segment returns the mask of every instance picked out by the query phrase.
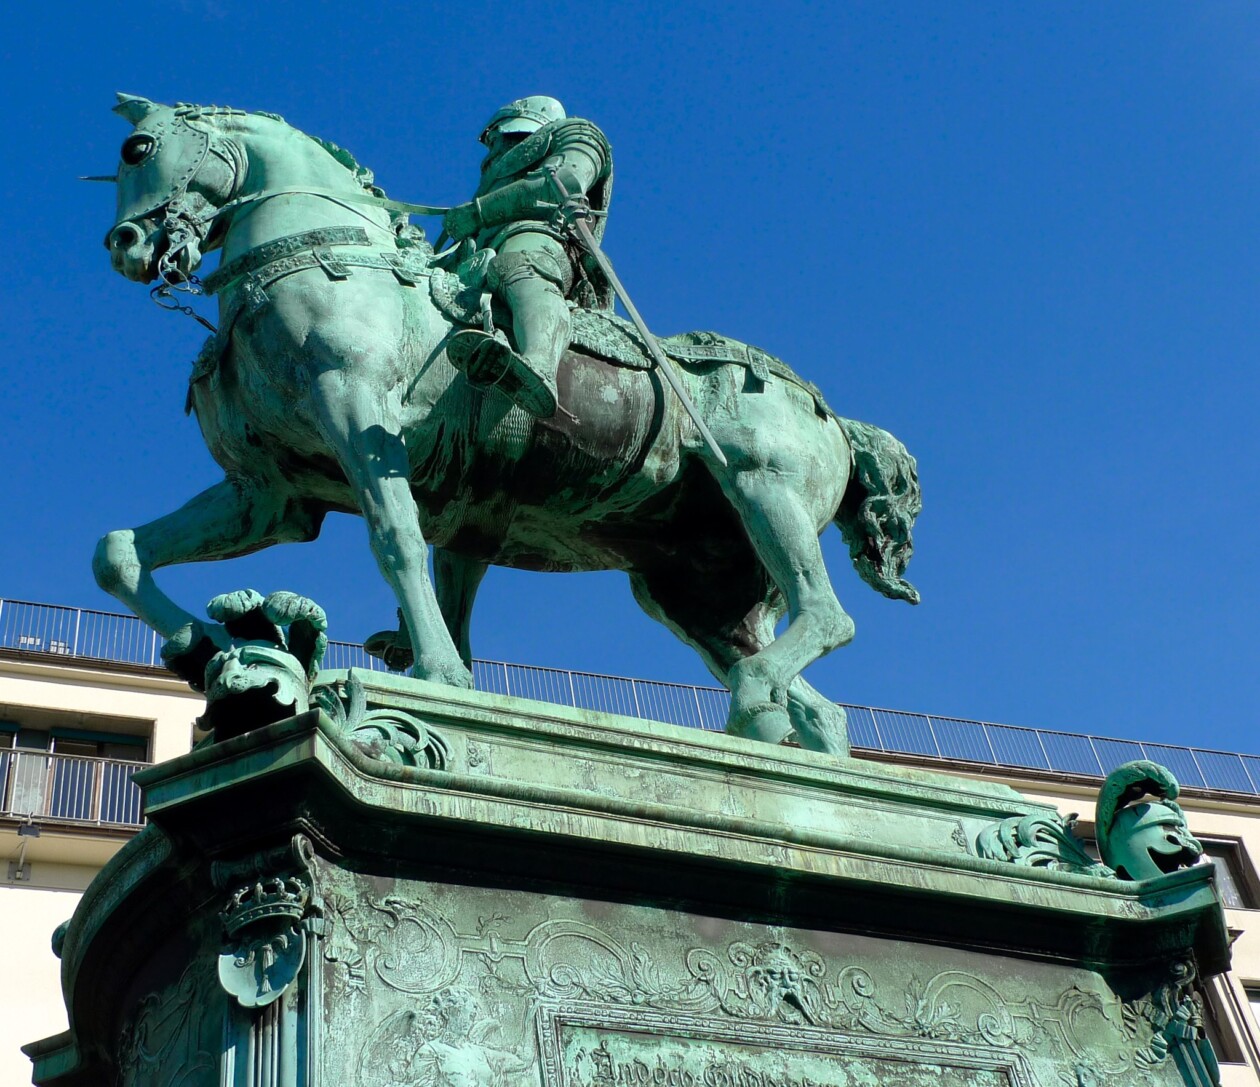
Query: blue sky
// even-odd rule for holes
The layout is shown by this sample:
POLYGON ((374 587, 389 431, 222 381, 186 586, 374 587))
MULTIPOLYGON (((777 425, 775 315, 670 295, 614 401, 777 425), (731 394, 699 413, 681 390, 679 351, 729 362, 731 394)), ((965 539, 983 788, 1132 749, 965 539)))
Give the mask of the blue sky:
MULTIPOLYGON (((476 135, 492 110, 520 94, 550 93, 606 129, 616 152, 617 188, 606 245, 655 330, 715 329, 769 349, 821 385, 836 410, 893 430, 918 458, 926 503, 910 573, 925 598, 918 609, 882 599, 857 579, 834 532, 825 539, 833 583, 858 625, 856 642, 813 667, 810 680, 836 699, 1000 721, 1258 751, 1256 515, 1260 254, 1260 8, 1251 3, 1173 4, 846 3, 653 5, 544 3, 430 5, 128 3, 126 16, 86 3, 10 13, 0 51, 6 117, 0 294, 5 416, 0 426, 1 596, 109 608, 88 567, 96 538, 171 510, 220 475, 182 409, 187 370, 202 337, 192 322, 157 311, 140 287, 110 272, 100 239, 112 220, 112 191, 74 178, 112 171, 126 124, 109 113, 114 91, 267 110, 352 149, 394 197, 444 205, 470 196, 480 158, 476 135)), ((697 658, 639 613, 620 574, 548 576, 492 571, 473 620, 478 656, 707 683, 697 658)), ((188 608, 235 587, 292 588, 322 601, 338 638, 357 641, 394 616, 357 519, 331 517, 321 540, 228 563, 164 571, 158 579, 188 608)))

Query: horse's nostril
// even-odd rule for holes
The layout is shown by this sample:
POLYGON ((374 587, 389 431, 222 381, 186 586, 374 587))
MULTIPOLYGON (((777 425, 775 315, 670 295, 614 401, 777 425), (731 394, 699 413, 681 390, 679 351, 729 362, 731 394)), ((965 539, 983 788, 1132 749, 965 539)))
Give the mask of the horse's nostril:
POLYGON ((134 224, 126 223, 115 228, 111 234, 110 244, 113 249, 127 249, 139 243, 143 237, 139 229, 134 224))

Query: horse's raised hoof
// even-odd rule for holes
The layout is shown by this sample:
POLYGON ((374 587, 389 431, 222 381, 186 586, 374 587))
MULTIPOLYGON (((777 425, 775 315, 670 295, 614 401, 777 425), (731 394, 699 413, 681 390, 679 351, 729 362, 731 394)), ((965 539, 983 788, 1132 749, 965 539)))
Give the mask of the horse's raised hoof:
POLYGON ((746 707, 728 719, 726 731, 730 735, 777 745, 783 742, 794 730, 786 708, 774 702, 760 702, 746 707))

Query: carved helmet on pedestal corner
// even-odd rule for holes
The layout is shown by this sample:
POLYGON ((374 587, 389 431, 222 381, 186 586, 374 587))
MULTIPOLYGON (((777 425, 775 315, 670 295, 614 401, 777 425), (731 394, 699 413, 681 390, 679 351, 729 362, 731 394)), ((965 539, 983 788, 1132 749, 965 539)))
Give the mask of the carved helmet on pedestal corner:
POLYGON ((566 118, 566 113, 560 101, 547 96, 531 96, 515 100, 495 112, 486 124, 479 139, 483 143, 487 143, 494 132, 530 134, 548 123, 566 118))

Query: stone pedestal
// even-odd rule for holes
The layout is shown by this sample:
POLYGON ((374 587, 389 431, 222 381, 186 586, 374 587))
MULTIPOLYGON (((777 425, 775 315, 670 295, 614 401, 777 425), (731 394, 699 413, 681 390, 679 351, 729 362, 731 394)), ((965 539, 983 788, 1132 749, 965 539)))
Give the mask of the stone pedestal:
POLYGON ((986 828, 1008 817, 1054 815, 1000 785, 801 752, 662 725, 370 674, 364 704, 313 712, 198 750, 141 774, 150 824, 92 883, 61 942, 70 1032, 28 1046, 40 1087, 123 1083, 129 1087, 860 1087, 1065 1087, 1206 1084, 1193 983, 1227 968, 1227 936, 1208 865, 1137 883, 979 858, 975 842, 986 828))

